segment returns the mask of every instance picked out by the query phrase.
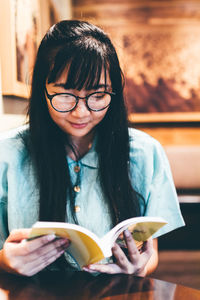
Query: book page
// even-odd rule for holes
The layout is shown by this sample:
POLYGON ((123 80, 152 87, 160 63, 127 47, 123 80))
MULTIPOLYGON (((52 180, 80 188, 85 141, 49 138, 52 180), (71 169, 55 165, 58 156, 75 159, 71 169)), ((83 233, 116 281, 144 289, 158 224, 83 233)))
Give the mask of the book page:
POLYGON ((71 242, 67 250, 70 255, 81 268, 89 264, 95 263, 107 257, 113 256, 111 249, 115 241, 117 240, 121 247, 126 247, 123 237, 123 231, 128 228, 132 234, 138 248, 151 236, 160 228, 167 223, 162 218, 150 217, 138 217, 136 218, 131 218, 121 222, 108 232, 103 238, 99 239, 94 233, 83 227, 75 224, 58 222, 37 222, 33 225, 31 233, 29 237, 31 239, 42 235, 55 233, 54 234, 59 237, 68 238, 71 242))
POLYGON ((32 229, 29 239, 34 238, 42 235, 49 234, 54 234, 59 237, 68 238, 71 242, 69 248, 68 246, 67 251, 81 268, 84 266, 97 262, 101 260, 105 257, 100 245, 100 240, 91 232, 85 229, 80 226, 74 224, 50 222, 37 222, 32 229), (55 226, 61 226, 59 227, 53 227, 55 226))
MULTIPOLYGON (((146 222, 144 223, 140 223, 131 225, 124 229, 123 227, 123 231, 126 229, 127 229, 131 232, 134 239, 137 247, 139 248, 143 243, 143 242, 148 240, 156 231, 162 227, 163 226, 159 223, 151 222, 146 222)), ((123 232, 119 231, 121 232, 119 235, 119 232, 116 232, 116 236, 115 234, 114 239, 116 238, 116 242, 122 247, 126 247, 126 244, 124 239, 123 232)))
POLYGON ((80 267, 81 268, 88 265, 89 264, 95 263, 105 258, 103 252, 100 247, 92 238, 85 234, 81 232, 72 230, 68 230, 69 236, 71 243, 67 250, 80 267))
POLYGON ((124 230, 127 229, 131 232, 134 239, 137 247, 139 248, 142 246, 143 242, 147 240, 156 232, 163 226, 166 224, 166 221, 161 218, 152 217, 136 217, 138 218, 134 218, 126 220, 122 222, 117 225, 102 238, 102 242, 106 250, 105 250, 107 255, 111 255, 111 249, 115 241, 122 247, 126 247, 126 244, 124 240, 123 233, 124 230))

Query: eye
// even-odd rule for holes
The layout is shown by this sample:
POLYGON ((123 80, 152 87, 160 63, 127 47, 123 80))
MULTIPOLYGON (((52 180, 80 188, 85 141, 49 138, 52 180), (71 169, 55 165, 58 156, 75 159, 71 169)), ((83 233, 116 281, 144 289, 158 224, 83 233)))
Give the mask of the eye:
POLYGON ((69 94, 59 94, 55 96, 59 101, 74 101, 75 99, 75 97, 69 94))
POLYGON ((52 99, 52 104, 55 109, 59 111, 67 111, 72 109, 76 104, 76 99, 73 95, 67 94, 56 94, 52 99))
POLYGON ((100 100, 105 98, 107 94, 103 92, 97 92, 99 93, 95 93, 90 96, 90 100, 91 99, 97 100, 100 99, 100 100))

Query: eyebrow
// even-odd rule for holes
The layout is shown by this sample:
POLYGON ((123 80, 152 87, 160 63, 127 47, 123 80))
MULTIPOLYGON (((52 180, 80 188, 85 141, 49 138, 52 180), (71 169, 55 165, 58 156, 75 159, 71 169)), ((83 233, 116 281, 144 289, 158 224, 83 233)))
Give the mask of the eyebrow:
MULTIPOLYGON (((100 84, 93 86, 89 89, 97 89, 102 88, 102 87, 106 89, 112 87, 110 85, 104 84, 100 84)), ((56 87, 60 87, 65 88, 65 83, 54 83, 55 88, 56 87)))

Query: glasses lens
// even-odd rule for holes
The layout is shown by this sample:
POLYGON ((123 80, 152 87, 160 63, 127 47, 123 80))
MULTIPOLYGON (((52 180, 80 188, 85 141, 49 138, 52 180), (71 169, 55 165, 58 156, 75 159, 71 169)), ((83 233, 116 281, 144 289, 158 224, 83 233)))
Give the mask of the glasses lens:
POLYGON ((76 98, 74 96, 66 94, 59 94, 61 95, 57 95, 52 98, 52 104, 55 109, 62 112, 71 110, 76 104, 76 98))
POLYGON ((111 95, 107 93, 103 92, 98 92, 91 94, 88 98, 88 107, 92 110, 100 110, 106 107, 110 104, 111 99, 111 95))

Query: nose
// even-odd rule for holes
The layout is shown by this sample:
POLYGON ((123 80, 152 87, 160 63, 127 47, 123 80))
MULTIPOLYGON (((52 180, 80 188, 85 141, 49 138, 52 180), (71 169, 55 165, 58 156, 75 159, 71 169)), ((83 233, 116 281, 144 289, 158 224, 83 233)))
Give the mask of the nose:
POLYGON ((76 107, 71 113, 73 116, 78 118, 83 117, 90 115, 90 111, 88 109, 86 105, 85 99, 80 99, 79 97, 79 101, 76 107))

